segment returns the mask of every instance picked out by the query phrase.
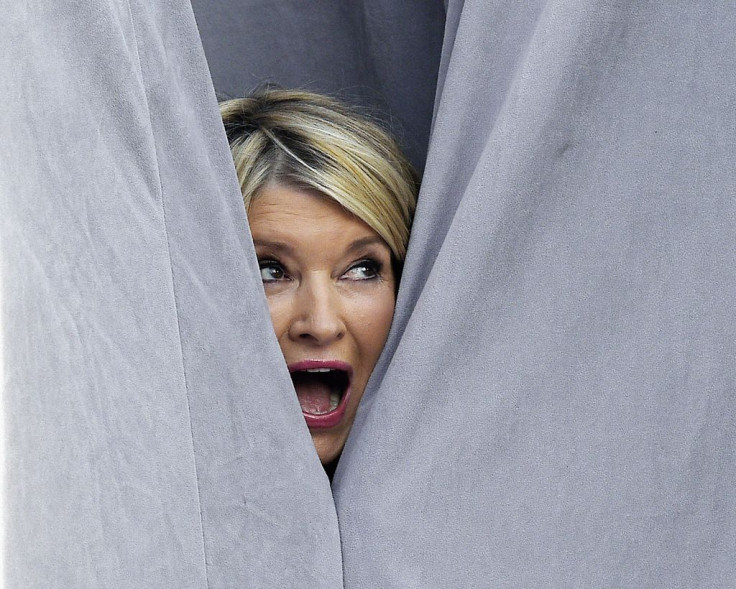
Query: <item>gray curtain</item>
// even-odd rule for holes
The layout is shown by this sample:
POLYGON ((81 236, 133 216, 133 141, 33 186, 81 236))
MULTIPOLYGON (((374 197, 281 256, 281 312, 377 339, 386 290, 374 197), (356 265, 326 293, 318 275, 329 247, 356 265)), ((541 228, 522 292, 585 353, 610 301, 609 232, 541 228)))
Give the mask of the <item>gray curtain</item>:
POLYGON ((5 444, 5 586, 23 588, 341 587, 342 574, 336 518, 328 481, 316 456, 270 326, 238 186, 190 5, 185 1, 80 2, 53 6, 42 1, 4 5, 0 36, 2 46, 0 208, 5 444))
POLYGON ((733 587, 736 583, 736 285, 736 47, 733 43, 736 13, 731 5, 701 1, 640 3, 597 0, 509 2, 450 2, 434 124, 419 206, 388 352, 362 404, 334 485, 342 541, 346 587, 733 587))
POLYGON ((287 87, 307 88, 339 97, 360 107, 389 127, 397 137, 415 166, 422 168, 426 154, 444 26, 445 8, 442 0, 314 0, 307 2, 300 0, 192 0, 193 6, 217 93, 221 99, 239 97, 252 91, 257 85, 268 82, 287 87))
POLYGON ((726 5, 698 0, 642 3, 607 0, 450 1, 434 100, 432 48, 443 6, 394 2, 413 18, 365 18, 382 3, 316 3, 308 16, 296 4, 194 6, 213 74, 209 76, 191 8, 185 0, 79 2, 61 7, 37 1, 4 5, 0 31, 0 92, 0 255, 5 481, 5 574, 7 587, 732 587, 736 582, 736 321, 735 222, 736 12, 726 5), (261 81, 267 63, 276 82, 331 90, 357 84, 353 98, 392 116, 416 115, 416 128, 401 120, 419 162, 433 110, 411 104, 435 104, 426 170, 390 341, 369 386, 330 491, 308 435, 271 330, 213 89, 235 94, 261 81), (419 22, 429 35, 399 48, 371 30, 412 31, 419 22), (305 48, 317 34, 327 64, 305 48), (401 77, 408 64, 425 73, 420 82, 401 77), (278 55, 272 30, 283 30, 284 48, 278 55), (340 23, 330 35, 313 23, 340 23))

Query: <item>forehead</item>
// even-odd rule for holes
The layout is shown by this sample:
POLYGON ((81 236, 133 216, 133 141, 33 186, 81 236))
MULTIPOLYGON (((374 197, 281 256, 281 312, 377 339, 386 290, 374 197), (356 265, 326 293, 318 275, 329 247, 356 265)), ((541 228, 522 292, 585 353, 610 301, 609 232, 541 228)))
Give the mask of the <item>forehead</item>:
POLYGON ((294 240, 314 238, 332 242, 345 239, 356 239, 378 235, 372 228, 333 200, 315 192, 278 185, 269 185, 263 189, 260 195, 251 202, 248 213, 249 224, 254 238, 273 238, 294 240))

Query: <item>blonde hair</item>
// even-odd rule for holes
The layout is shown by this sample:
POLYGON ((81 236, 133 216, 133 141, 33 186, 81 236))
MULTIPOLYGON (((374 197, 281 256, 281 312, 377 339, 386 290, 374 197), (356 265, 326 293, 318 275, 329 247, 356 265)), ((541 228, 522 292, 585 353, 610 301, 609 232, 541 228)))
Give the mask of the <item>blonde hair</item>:
POLYGON ((376 231, 389 247, 396 262, 404 261, 415 206, 418 181, 416 173, 392 137, 375 123, 338 102, 325 96, 298 90, 268 89, 258 91, 246 98, 226 101, 219 105, 233 156, 246 210, 270 182, 300 189, 313 190, 332 199, 376 231))

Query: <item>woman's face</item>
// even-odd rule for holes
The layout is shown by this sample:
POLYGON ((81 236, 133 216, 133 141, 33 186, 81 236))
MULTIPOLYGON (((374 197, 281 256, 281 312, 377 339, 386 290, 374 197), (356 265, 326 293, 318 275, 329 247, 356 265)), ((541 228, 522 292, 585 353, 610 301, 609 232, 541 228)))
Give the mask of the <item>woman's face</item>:
POLYGON ((386 341, 395 305, 395 277, 392 269, 390 249, 374 230, 330 199, 312 192, 271 184, 251 203, 248 216, 274 329, 293 381, 297 396, 321 462, 326 465, 338 458, 343 448, 367 382, 386 341))

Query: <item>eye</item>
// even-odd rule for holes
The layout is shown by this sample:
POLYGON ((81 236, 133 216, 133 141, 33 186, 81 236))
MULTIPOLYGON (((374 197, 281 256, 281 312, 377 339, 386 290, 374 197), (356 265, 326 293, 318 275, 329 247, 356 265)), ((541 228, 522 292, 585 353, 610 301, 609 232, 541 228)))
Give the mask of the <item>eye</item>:
POLYGON ((364 259, 355 263, 343 274, 342 278, 355 281, 375 279, 379 277, 382 265, 377 261, 369 259, 364 259))
POLYGON ((260 260, 259 263, 261 279, 265 283, 270 283, 280 281, 286 279, 286 273, 280 263, 274 260, 260 260))

